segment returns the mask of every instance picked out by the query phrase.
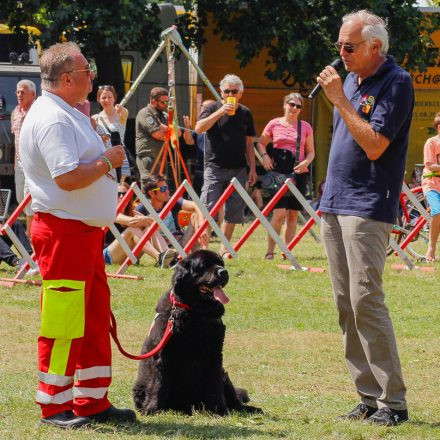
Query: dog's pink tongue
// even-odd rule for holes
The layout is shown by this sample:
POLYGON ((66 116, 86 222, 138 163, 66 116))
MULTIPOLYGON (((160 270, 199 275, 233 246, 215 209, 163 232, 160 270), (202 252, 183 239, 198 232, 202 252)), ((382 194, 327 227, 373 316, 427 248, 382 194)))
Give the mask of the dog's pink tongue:
POLYGON ((227 304, 229 301, 229 299, 225 293, 220 287, 214 289, 214 293, 213 295, 215 299, 223 304, 227 304))

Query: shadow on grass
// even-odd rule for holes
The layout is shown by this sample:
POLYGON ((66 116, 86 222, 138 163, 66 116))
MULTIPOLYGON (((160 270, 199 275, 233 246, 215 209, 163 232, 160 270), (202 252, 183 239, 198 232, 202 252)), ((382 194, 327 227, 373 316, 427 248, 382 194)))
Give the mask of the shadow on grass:
MULTIPOLYGON (((241 437, 244 438, 262 434, 266 437, 281 438, 280 432, 269 433, 266 431, 240 426, 211 425, 201 426, 185 422, 157 421, 139 421, 139 420, 133 424, 107 425, 101 425, 95 428, 93 432, 98 432, 103 434, 116 433, 130 435, 156 435, 161 437, 186 436, 199 439, 216 439, 220 438, 225 439, 241 437)), ((236 422, 237 425, 242 422, 236 422)))
POLYGON ((424 427, 425 428, 440 429, 440 422, 431 422, 420 420, 412 420, 410 417, 410 420, 404 423, 406 424, 414 426, 424 427))

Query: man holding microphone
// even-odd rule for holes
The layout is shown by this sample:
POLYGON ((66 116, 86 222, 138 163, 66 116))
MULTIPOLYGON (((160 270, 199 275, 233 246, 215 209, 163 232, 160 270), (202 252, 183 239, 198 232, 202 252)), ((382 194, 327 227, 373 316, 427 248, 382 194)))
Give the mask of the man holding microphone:
POLYGON ((334 67, 328 65, 316 79, 334 106, 334 127, 325 187, 320 206, 322 213, 322 235, 328 258, 331 278, 343 336, 346 360, 360 400, 355 409, 343 417, 348 420, 365 419, 372 423, 384 425, 395 425, 408 419, 406 395, 393 327, 384 299, 382 277, 390 231, 397 216, 399 196, 402 184, 414 98, 411 76, 395 64, 392 58, 386 54, 388 49, 388 35, 385 21, 365 9, 344 16, 336 45, 346 69, 350 72, 343 84, 334 67))
POLYGON ((79 102, 83 102, 92 88, 93 71, 75 43, 53 45, 44 52, 40 60, 43 93, 30 109, 22 127, 20 138, 21 161, 32 198, 32 208, 35 213, 31 234, 43 281, 41 301, 42 316, 38 345, 38 387, 36 399, 42 410, 41 422, 64 428, 75 428, 86 425, 92 421, 135 420, 133 410, 113 408, 107 396, 111 378, 111 353, 109 329, 110 319, 110 291, 107 283, 102 252, 103 236, 102 226, 110 225, 116 214, 117 192, 114 168, 121 166, 124 156, 123 146, 115 146, 106 150, 101 139, 92 127, 89 118, 73 107, 79 102))

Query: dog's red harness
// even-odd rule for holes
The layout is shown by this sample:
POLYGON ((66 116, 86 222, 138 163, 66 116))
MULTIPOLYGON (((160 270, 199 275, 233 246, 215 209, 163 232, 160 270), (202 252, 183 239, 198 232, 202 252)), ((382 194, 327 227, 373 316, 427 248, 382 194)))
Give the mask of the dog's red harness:
MULTIPOLYGON (((135 356, 135 355, 130 354, 124 350, 118 338, 117 333, 117 324, 113 312, 111 314, 110 333, 113 339, 121 354, 130 359, 137 360, 142 360, 153 356, 162 350, 168 342, 171 337, 173 333, 173 325, 174 319, 172 315, 172 312, 168 321, 162 338, 157 346, 149 352, 144 354, 135 356)), ((173 290, 169 293, 169 299, 172 306, 172 310, 177 307, 182 308, 187 310, 191 310, 191 307, 184 303, 178 302, 173 290)))

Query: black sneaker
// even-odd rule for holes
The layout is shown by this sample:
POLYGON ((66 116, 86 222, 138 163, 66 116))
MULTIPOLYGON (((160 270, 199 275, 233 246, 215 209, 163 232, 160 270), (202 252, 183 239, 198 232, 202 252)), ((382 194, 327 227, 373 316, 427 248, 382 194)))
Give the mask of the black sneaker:
POLYGON ((75 429, 81 427, 89 426, 91 421, 89 417, 85 417, 77 416, 71 411, 65 411, 45 418, 41 418, 40 421, 43 424, 47 424, 56 426, 60 428, 67 429, 75 429))
POLYGON ((408 420, 408 410, 396 410, 388 407, 384 407, 379 409, 370 417, 367 420, 368 423, 387 426, 395 426, 403 422, 408 420))
POLYGON ((367 405, 363 403, 360 403, 350 412, 348 414, 338 417, 339 420, 361 420, 366 419, 374 414, 379 410, 375 407, 372 407, 367 405))
POLYGON ((17 272, 19 272, 27 263, 25 259, 23 258, 18 259, 17 257, 17 260, 13 263, 13 267, 17 269, 17 272))
POLYGON ((136 415, 134 411, 130 409, 120 409, 113 407, 115 406, 111 406, 103 411, 89 416, 92 421, 99 422, 132 422, 136 421, 136 415))

